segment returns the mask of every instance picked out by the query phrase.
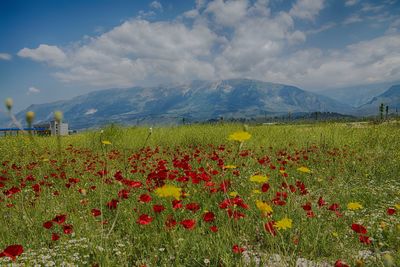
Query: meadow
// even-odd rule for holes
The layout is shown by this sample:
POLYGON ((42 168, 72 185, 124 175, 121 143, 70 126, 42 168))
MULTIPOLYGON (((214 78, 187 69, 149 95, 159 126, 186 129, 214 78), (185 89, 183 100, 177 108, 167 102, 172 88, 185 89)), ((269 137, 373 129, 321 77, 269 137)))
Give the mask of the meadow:
POLYGON ((388 123, 353 126, 342 123, 320 123, 307 125, 244 126, 239 124, 196 125, 152 128, 142 127, 124 128, 112 126, 65 137, 49 137, 25 136, 0 138, 0 266, 345 266, 400 266, 400 123, 388 123))

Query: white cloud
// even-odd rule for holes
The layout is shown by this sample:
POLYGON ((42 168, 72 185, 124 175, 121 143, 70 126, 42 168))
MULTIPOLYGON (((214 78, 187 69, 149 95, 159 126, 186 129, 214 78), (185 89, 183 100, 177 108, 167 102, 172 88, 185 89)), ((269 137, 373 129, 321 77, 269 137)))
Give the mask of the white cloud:
POLYGON ((352 6, 356 5, 359 1, 360 0, 345 0, 345 6, 352 6))
POLYGON ((42 62, 46 62, 52 65, 61 67, 65 66, 67 61, 67 57, 65 53, 59 48, 56 46, 50 46, 45 44, 41 44, 38 48, 34 49, 24 48, 18 52, 18 56, 26 58, 29 58, 33 60, 42 62))
POLYGON ((150 3, 150 7, 154 9, 162 11, 163 9, 163 8, 162 4, 158 1, 154 1, 150 3))
POLYGON ((116 27, 95 37, 86 38, 79 43, 64 48, 42 44, 35 49, 25 48, 18 53, 19 56, 46 63, 56 69, 55 76, 65 82, 70 82, 93 85, 99 88, 126 87, 137 85, 152 85, 171 82, 181 83, 196 79, 204 79, 251 78, 274 82, 288 83, 311 89, 355 85, 365 82, 386 81, 400 77, 399 69, 400 61, 400 34, 394 32, 372 40, 356 43, 342 49, 324 51, 313 47, 305 48, 304 43, 309 35, 318 33, 336 26, 336 23, 327 23, 315 29, 303 31, 297 25, 299 19, 314 20, 324 6, 324 1, 297 0, 289 11, 272 13, 267 0, 248 1, 242 0, 226 0, 202 1, 198 0, 194 9, 185 13, 174 21, 165 21, 151 22, 138 18, 127 21, 116 27))
POLYGON ((296 18, 304 19, 309 20, 314 20, 315 18, 323 8, 324 6, 324 0, 297 0, 297 1, 292 7, 289 13, 292 16, 296 18))
POLYGON ((33 94, 37 94, 41 92, 41 90, 37 88, 32 86, 33 87, 29 87, 27 93, 29 95, 33 94))
POLYGON ((13 57, 9 54, 5 53, 0 53, 0 60, 11 60, 12 58, 13 57))
POLYGON ((90 115, 95 114, 98 110, 93 108, 88 110, 87 110, 84 115, 90 115))

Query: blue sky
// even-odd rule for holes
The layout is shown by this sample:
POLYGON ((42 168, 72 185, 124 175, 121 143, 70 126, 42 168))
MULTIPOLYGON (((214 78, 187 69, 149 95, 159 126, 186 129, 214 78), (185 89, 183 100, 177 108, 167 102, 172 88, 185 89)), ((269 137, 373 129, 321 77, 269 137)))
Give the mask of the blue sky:
POLYGON ((313 91, 372 84, 400 80, 400 2, 396 0, 379 1, 357 0, 205 0, 145 1, 123 0, 40 0, 0 0, 0 99, 11 97, 15 100, 17 110, 34 103, 41 103, 63 99, 100 89, 187 82, 196 79, 252 78, 266 81, 290 84, 313 91))

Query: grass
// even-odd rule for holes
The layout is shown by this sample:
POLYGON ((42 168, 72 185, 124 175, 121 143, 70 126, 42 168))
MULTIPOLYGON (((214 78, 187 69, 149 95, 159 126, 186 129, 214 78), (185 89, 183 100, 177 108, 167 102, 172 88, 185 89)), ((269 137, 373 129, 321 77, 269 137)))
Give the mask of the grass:
MULTIPOLYGON (((391 259, 396 264, 400 264, 400 209, 400 180, 400 124, 368 125, 362 128, 350 127, 345 124, 321 124, 310 125, 276 125, 247 127, 252 137, 241 145, 227 139, 230 134, 243 129, 242 125, 235 124, 215 125, 198 125, 154 128, 150 135, 147 127, 123 128, 111 126, 101 131, 92 131, 61 138, 59 143, 54 137, 8 137, 0 139, 1 170, 0 221, 0 251, 13 244, 21 244, 25 251, 16 258, 15 264, 32 266, 36 264, 51 265, 71 264, 82 266, 224 266, 271 264, 272 260, 281 257, 278 265, 294 266, 300 258, 333 265, 340 259, 350 265, 383 266, 391 259), (153 190, 164 182, 181 188, 188 195, 181 199, 182 208, 174 209, 171 203, 174 199, 159 197, 153 190), (267 222, 277 222, 286 217, 292 220, 292 227, 283 231, 272 226, 275 236, 264 229, 267 222), (268 175, 270 188, 267 192, 261 192, 262 185, 248 180, 254 174, 268 175), (360 242, 358 233, 351 229, 353 223, 364 225, 371 244, 360 242), (224 210, 219 207, 225 199, 233 199, 236 194, 248 207, 233 204, 224 210), (42 224, 61 214, 67 215, 66 221, 59 225, 54 222, 51 229, 46 229, 42 224), (257 199, 272 206, 273 214, 263 214, 255 205, 257 199), (138 224, 138 217, 145 213, 153 219, 148 225, 138 224), (276 192, 286 192, 285 205, 277 205, 276 192), (179 223, 186 219, 195 221, 194 229, 186 229, 179 223), (359 202, 363 208, 354 211, 347 209, 348 202, 359 202), (309 202, 315 216, 310 219, 302 206, 309 202), (216 220, 206 223, 203 218, 206 211, 212 211, 216 220), (200 208, 196 213, 185 208, 188 203, 197 203, 200 208), (166 209, 159 214, 153 211, 153 204, 163 205, 166 209), (177 223, 175 227, 167 228, 164 222, 173 217, 177 223), (142 182, 141 188, 127 186, 127 180, 142 182), (149 203, 137 201, 143 193, 152 197, 149 203), (106 205, 113 199, 119 201, 116 209, 111 209, 106 205), (73 233, 63 233, 63 225, 72 225, 73 233), (318 200, 321 196, 328 204, 319 208, 318 200), (337 212, 328 209, 333 203, 340 204, 337 212), (246 249, 241 253, 234 253, 233 245, 246 249), (244 218, 229 217, 228 208, 232 214, 243 214, 244 218), (91 214, 93 209, 99 209, 102 215, 95 217, 91 214), (22 190, 14 194, 5 192, 13 187, 22 190), (236 165, 237 169, 223 169, 222 165, 236 165), (297 171, 302 166, 309 168, 311 173, 297 171), (56 242, 52 240, 52 232, 61 236, 56 242), (119 170, 124 180, 114 178, 119 170), (388 208, 394 208, 395 214, 388 215, 388 208), (308 191, 301 194, 301 182, 308 191), (217 226, 218 232, 211 231, 209 226, 217 226), (189 177, 188 181, 177 181, 183 177, 189 177), (111 145, 102 144, 102 140, 110 141, 111 145), (290 184, 297 192, 290 191, 290 184)), ((8 257, 0 258, 0 265, 13 262, 8 257)))

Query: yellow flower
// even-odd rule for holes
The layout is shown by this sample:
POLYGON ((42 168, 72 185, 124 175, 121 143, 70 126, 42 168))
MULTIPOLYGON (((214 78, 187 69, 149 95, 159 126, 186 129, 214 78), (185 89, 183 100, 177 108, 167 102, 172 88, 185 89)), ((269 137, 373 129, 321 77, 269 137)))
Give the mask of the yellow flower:
POLYGON ((235 197, 239 194, 236 192, 230 192, 229 195, 233 197, 235 197))
POLYGON ((300 172, 307 173, 311 173, 311 170, 308 168, 304 166, 303 166, 296 169, 300 172))
POLYGON ((226 165, 222 168, 225 169, 235 169, 238 167, 234 165, 226 165))
POLYGON ((251 191, 253 192, 251 193, 256 194, 261 194, 261 191, 257 189, 255 189, 251 191))
POLYGON ((281 220, 277 221, 274 226, 280 230, 284 230, 292 228, 292 220, 287 218, 288 217, 286 217, 281 220))
POLYGON ((111 145, 112 143, 111 142, 107 140, 103 140, 102 143, 102 144, 107 145, 111 145))
POLYGON ((364 207, 358 202, 351 202, 347 204, 347 209, 352 210, 356 210, 361 209, 364 207))
POLYGON ((269 177, 267 176, 258 175, 254 175, 250 177, 250 181, 258 183, 264 183, 268 181, 269 177))
POLYGON ((332 236, 336 238, 339 236, 337 232, 332 232, 332 236))
POLYGON ((237 131, 239 132, 236 132, 232 134, 230 134, 228 139, 231 140, 241 142, 245 141, 251 138, 251 134, 247 133, 249 132, 241 131, 237 131))
POLYGON ((397 210, 400 210, 400 204, 396 204, 395 207, 397 210))
POLYGON ((387 223, 383 221, 381 221, 380 224, 381 229, 383 229, 383 230, 387 227, 387 223))
POLYGON ((155 193, 160 197, 174 197, 175 199, 179 199, 181 195, 181 190, 183 189, 170 185, 165 185, 161 187, 160 187, 155 190, 155 193))
POLYGON ((272 213, 273 211, 272 207, 268 204, 262 201, 258 200, 256 200, 256 205, 259 210, 264 213, 272 213))

